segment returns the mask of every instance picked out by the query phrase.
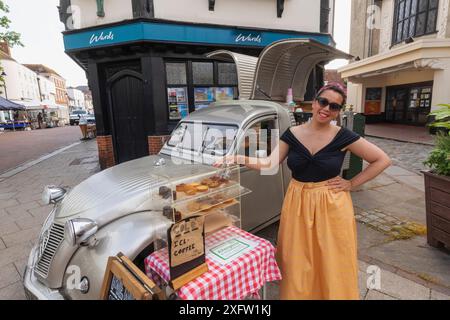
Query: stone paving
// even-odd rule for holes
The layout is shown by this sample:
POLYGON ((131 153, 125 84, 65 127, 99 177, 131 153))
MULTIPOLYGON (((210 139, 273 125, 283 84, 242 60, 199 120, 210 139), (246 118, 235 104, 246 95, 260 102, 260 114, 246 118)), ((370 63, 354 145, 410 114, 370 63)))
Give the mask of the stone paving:
POLYGON ((366 124, 365 130, 366 136, 371 136, 391 139, 406 142, 411 142, 421 144, 425 144, 434 145, 434 136, 430 134, 428 128, 424 126, 417 126, 397 124, 387 123, 378 123, 374 124, 366 124))
POLYGON ((21 280, 28 256, 34 243, 37 239, 43 222, 51 211, 51 207, 40 202, 43 186, 51 184, 68 187, 73 187, 91 175, 99 170, 97 155, 96 141, 89 141, 78 145, 48 159, 9 178, 0 181, 0 299, 25 299, 21 280))
POLYGON ((371 142, 375 144, 385 151, 389 155, 393 161, 394 165, 418 173, 426 168, 423 164, 430 152, 434 147, 429 145, 418 144, 385 139, 372 137, 367 137, 366 139, 371 142))

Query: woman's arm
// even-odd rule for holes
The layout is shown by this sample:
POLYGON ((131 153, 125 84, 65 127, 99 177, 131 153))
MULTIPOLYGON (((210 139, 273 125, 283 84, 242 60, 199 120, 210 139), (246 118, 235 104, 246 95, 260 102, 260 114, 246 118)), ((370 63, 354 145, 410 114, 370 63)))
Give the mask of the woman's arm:
POLYGON ((224 163, 231 164, 235 163, 244 165, 249 168, 255 170, 271 170, 285 160, 288 154, 289 150, 289 145, 283 141, 281 139, 278 144, 273 151, 269 157, 263 158, 248 157, 241 155, 236 155, 228 156, 218 161, 213 165, 216 167, 220 167, 224 163))
POLYGON ((346 149, 368 162, 369 166, 356 176, 349 181, 345 180, 340 177, 330 180, 328 184, 331 189, 337 192, 342 191, 348 191, 352 188, 359 186, 373 179, 381 173, 393 163, 385 152, 375 145, 362 138, 347 147, 346 149))

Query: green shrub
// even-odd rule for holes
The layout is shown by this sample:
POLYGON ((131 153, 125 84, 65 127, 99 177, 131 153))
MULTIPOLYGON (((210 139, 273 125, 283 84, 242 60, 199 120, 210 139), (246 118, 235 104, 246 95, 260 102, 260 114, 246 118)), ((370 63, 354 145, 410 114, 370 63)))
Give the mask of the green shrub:
POLYGON ((428 158, 424 163, 427 166, 435 173, 441 175, 450 176, 450 108, 450 104, 440 104, 440 109, 431 112, 429 116, 433 116, 435 117, 434 121, 429 125, 432 127, 439 128, 443 131, 438 132, 436 136, 436 146, 430 154, 428 158))

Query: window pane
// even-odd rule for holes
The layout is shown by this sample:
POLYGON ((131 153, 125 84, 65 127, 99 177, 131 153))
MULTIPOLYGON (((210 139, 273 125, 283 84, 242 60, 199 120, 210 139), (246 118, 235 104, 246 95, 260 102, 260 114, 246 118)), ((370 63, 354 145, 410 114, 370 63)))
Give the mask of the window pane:
POLYGON ((399 9, 398 14, 399 12, 398 19, 399 21, 403 19, 404 15, 404 6, 405 2, 403 1, 401 1, 399 5, 399 9))
POLYGON ((402 39, 407 39, 409 35, 409 23, 408 25, 409 20, 408 19, 404 21, 403 35, 402 39))
POLYGON ((410 10, 411 0, 406 0, 404 15, 405 18, 408 18, 410 15, 410 10))
POLYGON ((166 72, 167 84, 172 85, 178 85, 182 84, 182 85, 187 83, 186 72, 186 64, 184 63, 166 63, 166 72))
POLYGON ((428 18, 427 23, 426 32, 429 33, 436 31, 436 23, 437 13, 437 9, 433 10, 430 10, 428 13, 428 18))
POLYGON ((414 15, 417 11, 417 6, 418 0, 412 0, 411 3, 411 15, 414 15))
POLYGON ((416 18, 414 17, 412 17, 410 21, 409 30, 409 36, 413 37, 415 34, 415 26, 416 18))
POLYGON ((193 62, 192 64, 193 76, 193 80, 194 84, 213 84, 214 82, 213 67, 213 63, 207 62, 193 62))
POLYGON ((425 28, 426 12, 422 13, 420 13, 417 17, 416 35, 423 35, 425 32, 425 28))
POLYGON ((430 3, 429 8, 432 9, 437 8, 438 4, 438 0, 430 0, 429 3, 430 3))
POLYGON ((397 33, 396 41, 399 42, 402 40, 402 36, 403 32, 402 34, 403 28, 402 30, 403 24, 403 22, 401 22, 396 26, 398 26, 397 33))
POLYGON ((427 10, 428 0, 419 0, 419 12, 427 10))
POLYGON ((219 85, 237 85, 238 80, 237 78, 237 74, 236 65, 233 63, 219 63, 218 66, 218 77, 219 85))

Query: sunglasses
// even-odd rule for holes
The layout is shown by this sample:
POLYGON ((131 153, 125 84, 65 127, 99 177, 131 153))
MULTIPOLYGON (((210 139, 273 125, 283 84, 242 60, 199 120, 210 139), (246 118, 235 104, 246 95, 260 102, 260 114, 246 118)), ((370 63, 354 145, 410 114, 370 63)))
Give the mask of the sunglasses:
POLYGON ((329 109, 332 111, 340 111, 343 107, 342 105, 335 103, 330 103, 328 99, 323 97, 319 97, 315 100, 317 100, 320 106, 320 107, 324 108, 327 106, 329 106, 329 109))

